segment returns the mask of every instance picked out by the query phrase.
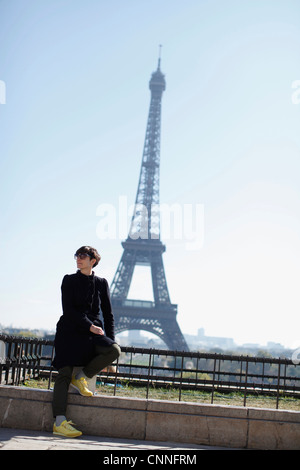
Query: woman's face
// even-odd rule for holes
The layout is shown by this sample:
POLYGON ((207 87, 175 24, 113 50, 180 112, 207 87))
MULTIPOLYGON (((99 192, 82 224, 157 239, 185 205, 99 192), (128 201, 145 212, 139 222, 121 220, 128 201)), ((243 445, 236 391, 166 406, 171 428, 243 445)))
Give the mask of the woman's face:
POLYGON ((83 253, 75 256, 77 264, 77 268, 80 270, 87 270, 92 269, 94 264, 96 260, 91 258, 88 254, 83 253))

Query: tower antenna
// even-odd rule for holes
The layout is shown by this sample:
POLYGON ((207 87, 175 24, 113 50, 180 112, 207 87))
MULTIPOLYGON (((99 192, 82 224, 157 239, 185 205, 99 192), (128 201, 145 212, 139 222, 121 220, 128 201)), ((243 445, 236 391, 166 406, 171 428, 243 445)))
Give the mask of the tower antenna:
POLYGON ((159 71, 160 69, 161 56, 161 52, 162 46, 160 43, 159 48, 159 53, 158 66, 159 71))

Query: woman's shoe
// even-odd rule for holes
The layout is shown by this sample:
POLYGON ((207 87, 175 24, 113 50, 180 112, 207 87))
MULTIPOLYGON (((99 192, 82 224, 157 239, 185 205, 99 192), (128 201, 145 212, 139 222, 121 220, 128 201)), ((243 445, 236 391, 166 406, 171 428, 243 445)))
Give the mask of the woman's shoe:
POLYGON ((70 438, 78 437, 82 435, 82 432, 75 429, 72 425, 72 421, 70 421, 64 420, 59 427, 54 422, 53 429, 53 434, 62 436, 67 437, 72 437, 70 438))
POLYGON ((90 391, 87 387, 87 382, 84 377, 79 378, 81 379, 76 379, 74 375, 72 376, 71 385, 77 390, 78 390, 81 395, 86 396, 93 396, 93 392, 90 391))

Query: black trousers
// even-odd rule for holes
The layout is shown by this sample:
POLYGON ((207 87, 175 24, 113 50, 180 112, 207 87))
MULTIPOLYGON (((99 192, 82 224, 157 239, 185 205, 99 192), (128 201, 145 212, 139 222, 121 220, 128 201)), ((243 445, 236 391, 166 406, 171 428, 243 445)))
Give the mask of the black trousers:
MULTIPOLYGON (((58 374, 55 381, 53 393, 52 409, 54 418, 59 415, 66 415, 68 392, 69 386, 72 378, 73 366, 66 366, 58 370, 58 374)), ((96 346, 95 351, 96 355, 83 369, 84 374, 89 378, 91 378, 96 375, 102 370, 116 360, 121 355, 121 348, 115 343, 110 346, 96 346)))

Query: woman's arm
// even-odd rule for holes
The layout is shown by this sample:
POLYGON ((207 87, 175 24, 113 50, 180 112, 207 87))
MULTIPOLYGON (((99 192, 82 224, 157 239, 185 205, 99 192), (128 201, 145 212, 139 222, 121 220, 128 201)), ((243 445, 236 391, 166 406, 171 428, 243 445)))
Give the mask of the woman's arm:
POLYGON ((101 308, 103 314, 104 326, 105 332, 107 337, 111 338, 114 342, 115 338, 114 327, 114 318, 111 305, 109 288, 108 283, 106 279, 102 279, 101 282, 100 294, 101 308))

